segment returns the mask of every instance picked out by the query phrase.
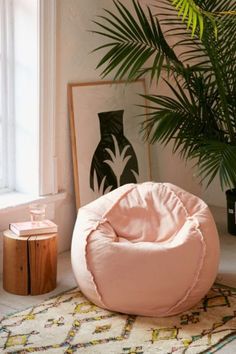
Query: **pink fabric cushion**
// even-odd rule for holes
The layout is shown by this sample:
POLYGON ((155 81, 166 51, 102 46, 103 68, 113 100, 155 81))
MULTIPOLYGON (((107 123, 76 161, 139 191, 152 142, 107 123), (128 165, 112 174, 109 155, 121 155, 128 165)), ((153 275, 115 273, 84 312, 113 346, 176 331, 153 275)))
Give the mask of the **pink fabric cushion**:
POLYGON ((208 291, 215 279, 217 272, 219 260, 219 242, 216 227, 212 216, 206 204, 200 199, 171 184, 146 182, 142 184, 130 184, 123 186, 80 209, 74 231, 72 243, 72 263, 74 274, 81 289, 86 296, 97 305, 115 311, 150 316, 167 316, 176 314, 186 310, 196 304, 208 291))

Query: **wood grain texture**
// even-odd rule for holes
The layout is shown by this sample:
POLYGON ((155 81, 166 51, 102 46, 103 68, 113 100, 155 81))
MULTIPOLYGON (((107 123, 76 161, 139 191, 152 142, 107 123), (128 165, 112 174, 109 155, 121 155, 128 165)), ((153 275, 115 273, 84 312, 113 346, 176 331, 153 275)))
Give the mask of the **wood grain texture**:
POLYGON ((56 288, 57 274, 57 233, 37 236, 20 237, 8 230, 3 233, 3 288, 7 291, 19 295, 37 295, 49 292, 56 288))
POLYGON ((51 291, 56 288, 57 270, 57 234, 49 234, 51 235, 37 236, 31 236, 28 240, 29 253, 30 275, 30 295, 36 295, 43 294, 51 291))
POLYGON ((80 207, 80 201, 79 180, 78 162, 77 157, 77 145, 76 138, 75 121, 73 103, 73 96, 72 89, 74 85, 70 84, 68 84, 68 92, 67 90, 68 98, 69 115, 70 121, 70 127, 71 147, 72 153, 73 169, 74 185, 75 193, 76 205, 77 211, 80 207))
POLYGON ((5 231, 3 239, 3 288, 8 292, 13 293, 19 295, 27 295, 29 292, 28 270, 28 266, 27 243, 28 237, 24 237, 20 238, 16 236, 10 231, 5 231))

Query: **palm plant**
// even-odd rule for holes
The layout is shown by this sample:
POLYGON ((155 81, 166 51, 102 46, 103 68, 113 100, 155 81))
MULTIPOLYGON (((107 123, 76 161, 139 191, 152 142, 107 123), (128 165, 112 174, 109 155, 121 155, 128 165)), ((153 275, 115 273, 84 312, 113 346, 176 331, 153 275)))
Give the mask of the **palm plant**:
POLYGON ((181 157, 187 159, 196 159, 202 181, 206 178, 208 186, 218 174, 222 188, 228 187, 236 189, 236 49, 235 35, 236 31, 236 3, 229 0, 159 0, 153 10, 147 7, 146 12, 137 0, 132 0, 133 6, 133 11, 129 11, 120 1, 114 0, 115 11, 104 10, 104 14, 95 21, 97 28, 94 32, 106 38, 107 42, 96 50, 106 50, 97 67, 102 69, 102 78, 114 72, 114 81, 124 79, 128 81, 137 79, 143 76, 149 76, 151 83, 154 79, 158 83, 161 77, 170 89, 170 96, 158 95, 146 95, 148 114, 148 118, 143 122, 142 131, 146 139, 153 143, 157 141, 166 144, 173 140, 173 153, 180 153, 181 157), (175 38, 175 43, 170 45, 169 37, 175 38))

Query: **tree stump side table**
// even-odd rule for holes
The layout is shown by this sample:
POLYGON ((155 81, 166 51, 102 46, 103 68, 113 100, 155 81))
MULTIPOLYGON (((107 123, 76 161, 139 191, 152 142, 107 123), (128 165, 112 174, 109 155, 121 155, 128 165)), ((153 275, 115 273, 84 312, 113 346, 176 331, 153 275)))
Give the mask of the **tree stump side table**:
POLYGON ((56 288, 57 268, 57 233, 34 236, 17 236, 12 231, 8 230, 3 232, 3 288, 8 292, 19 295, 37 295, 46 293, 51 291, 56 288))

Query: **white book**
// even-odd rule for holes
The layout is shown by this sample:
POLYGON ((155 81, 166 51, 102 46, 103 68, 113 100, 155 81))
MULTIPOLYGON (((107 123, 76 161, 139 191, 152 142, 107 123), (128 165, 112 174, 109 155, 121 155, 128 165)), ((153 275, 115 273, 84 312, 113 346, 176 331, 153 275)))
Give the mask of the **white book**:
POLYGON ((56 224, 49 220, 45 220, 41 221, 37 221, 33 222, 29 221, 25 222, 12 223, 9 225, 9 229, 19 236, 36 235, 44 234, 53 233, 57 232, 58 228, 56 224))

